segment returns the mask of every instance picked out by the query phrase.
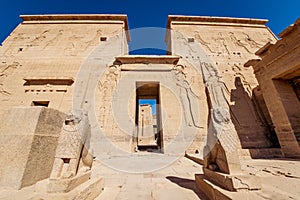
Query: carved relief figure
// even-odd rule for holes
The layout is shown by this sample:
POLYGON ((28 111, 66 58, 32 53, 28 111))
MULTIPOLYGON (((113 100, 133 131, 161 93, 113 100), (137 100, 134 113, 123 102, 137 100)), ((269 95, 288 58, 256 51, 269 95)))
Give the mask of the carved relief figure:
POLYGON ((185 120, 187 125, 189 126, 193 126, 199 128, 201 128, 199 124, 200 120, 198 110, 197 111, 198 105, 198 99, 197 101, 198 96, 194 93, 189 82, 188 82, 186 78, 186 74, 184 72, 184 66, 180 65, 178 65, 174 67, 174 72, 175 76, 176 84, 179 87, 180 97, 183 107, 185 120))
POLYGON ((90 40, 86 42, 83 43, 85 43, 85 47, 84 50, 88 49, 89 47, 97 45, 99 43, 101 35, 102 35, 102 33, 101 29, 98 29, 96 32, 95 36, 90 40))
POLYGON ((252 39, 248 34, 243 32, 238 34, 237 33, 229 32, 229 37, 232 43, 236 46, 241 47, 247 51, 249 53, 253 53, 263 46, 263 44, 261 44, 252 39))
POLYGON ((76 114, 71 113, 67 115, 60 135, 59 139, 52 171, 50 176, 50 180, 72 178, 77 174, 81 172, 85 172, 91 169, 93 158, 92 154, 89 152, 90 132, 90 127, 87 114, 80 111, 76 111, 76 114))
POLYGON ((101 29, 98 29, 95 34, 95 36, 91 39, 87 41, 84 41, 84 37, 76 35, 74 35, 68 38, 68 41, 70 41, 70 44, 65 49, 65 55, 75 56, 76 55, 80 52, 82 52, 86 51, 89 47, 94 46, 98 44, 100 40, 100 35, 101 37, 102 33, 101 29))
POLYGON ((53 46, 57 45, 57 44, 59 40, 62 36, 64 32, 64 30, 60 29, 53 39, 49 40, 46 45, 45 45, 43 49, 45 49, 49 46, 53 46))
POLYGON ((101 79, 98 83, 98 88, 101 93, 101 98, 102 100, 100 104, 100 113, 99 119, 100 127, 103 127, 105 123, 105 121, 110 111, 111 101, 113 93, 113 89, 115 88, 120 77, 120 66, 118 65, 111 65, 107 70, 104 76, 105 76, 103 82, 101 82, 101 79))
POLYGON ((213 65, 209 63, 201 63, 202 70, 205 75, 205 82, 209 97, 210 101, 210 119, 208 133, 207 144, 204 149, 205 159, 205 167, 209 168, 213 170, 219 170, 222 172, 227 173, 231 172, 235 170, 239 170, 239 166, 240 165, 236 166, 239 160, 238 156, 236 152, 238 143, 239 141, 236 134, 234 126, 231 120, 229 106, 226 95, 230 92, 223 81, 222 81, 217 69, 213 65))
POLYGON ((237 38, 235 34, 233 32, 229 32, 229 37, 231 41, 234 45, 238 47, 242 47, 244 49, 249 53, 254 53, 252 52, 251 52, 247 46, 250 44, 246 43, 245 43, 241 41, 241 40, 237 38))
POLYGON ((255 41, 251 38, 250 37, 247 33, 242 32, 243 35, 245 35, 245 42, 249 44, 251 48, 258 49, 262 47, 264 45, 262 44, 261 44, 255 41))
POLYGON ((215 53, 215 51, 210 47, 210 43, 205 41, 205 40, 201 38, 203 37, 201 37, 199 32, 197 31, 193 32, 195 33, 195 39, 208 49, 211 53, 215 53))
POLYGON ((73 35, 67 39, 69 43, 67 47, 64 50, 64 55, 72 56, 76 56, 77 55, 80 48, 78 48, 78 45, 79 41, 84 37, 76 35, 75 34, 73 35))
POLYGON ((36 46, 40 44, 40 43, 46 39, 46 36, 50 30, 46 30, 44 31, 33 39, 30 43, 31 46, 36 46))
POLYGON ((223 54, 224 53, 228 55, 230 55, 230 51, 229 51, 227 42, 226 41, 225 36, 221 33, 223 32, 219 32, 217 38, 215 38, 216 44, 217 53, 219 54, 223 54))

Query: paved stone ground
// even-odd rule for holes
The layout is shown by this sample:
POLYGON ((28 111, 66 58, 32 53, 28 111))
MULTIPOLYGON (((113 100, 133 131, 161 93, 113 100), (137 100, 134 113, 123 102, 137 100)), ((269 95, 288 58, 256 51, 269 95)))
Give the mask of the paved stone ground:
POLYGON ((288 199, 293 200, 295 199, 300 200, 300 160, 284 159, 254 159, 252 160, 246 160, 242 162, 243 168, 249 172, 254 174, 259 177, 262 185, 262 190, 256 194, 264 199, 277 200, 284 200, 288 199))
MULTIPOLYGON (((202 174, 202 166, 187 158, 182 157, 165 168, 149 173, 139 173, 135 174, 116 171, 104 165, 98 161, 94 161, 93 171, 92 176, 100 176, 104 178, 104 190, 95 200, 135 200, 139 199, 146 200, 192 200, 197 199, 206 200, 207 198, 196 188, 194 174, 202 174)), ((252 159, 252 160, 242 160, 242 169, 248 173, 254 174, 260 178, 262 186, 262 190, 250 192, 252 197, 249 196, 249 192, 244 192, 243 199, 256 200, 256 199, 279 200, 300 200, 300 160, 282 159, 252 159)), ((0 190, 0 200, 14 200, 31 199, 35 194, 35 185, 21 189, 23 190, 13 190, 2 188, 0 190)), ((121 162, 119 164, 125 164, 121 162)))
POLYGON ((137 199, 150 200, 166 200, 170 199, 175 200, 183 200, 205 199, 205 198, 196 187, 193 174, 202 172, 202 166, 184 157, 182 157, 171 165, 158 171, 150 173, 133 174, 115 171, 101 164, 97 164, 95 168, 103 178, 104 176, 105 186, 103 193, 95 200, 115 200, 119 199, 126 200, 133 200, 137 199))
MULTIPOLYGON (((115 171, 98 163, 95 166, 99 175, 104 176, 105 184, 104 192, 95 200, 117 200, 122 199, 127 200, 143 199, 148 200, 166 200, 170 199, 174 200, 191 199, 207 199, 196 187, 193 174, 202 173, 202 166, 194 162, 187 158, 183 157, 164 169, 152 173, 136 174, 132 174, 115 171)), ((242 160, 242 166, 243 170, 256 175, 261 178, 262 190, 251 192, 256 199, 271 199, 273 200, 300 199, 300 160, 290 160, 286 159, 282 160, 278 159, 254 159, 252 160, 242 160)), ((248 195, 246 191, 245 196, 245 200, 248 195)))

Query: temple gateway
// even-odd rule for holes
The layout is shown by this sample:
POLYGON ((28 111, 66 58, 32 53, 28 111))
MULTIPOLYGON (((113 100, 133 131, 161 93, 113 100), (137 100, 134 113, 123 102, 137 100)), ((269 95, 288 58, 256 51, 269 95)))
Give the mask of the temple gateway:
POLYGON ((0 150, 0 199, 103 199, 246 199, 295 199, 299 198, 299 178, 300 138, 300 32, 298 20, 277 36, 266 26, 267 20, 258 19, 169 15, 165 31, 166 55, 130 55, 128 45, 130 41, 130 32, 126 15, 89 14, 85 15, 21 15, 22 21, 0 46, 0 150), (290 189, 285 183, 294 184, 296 188, 290 189))

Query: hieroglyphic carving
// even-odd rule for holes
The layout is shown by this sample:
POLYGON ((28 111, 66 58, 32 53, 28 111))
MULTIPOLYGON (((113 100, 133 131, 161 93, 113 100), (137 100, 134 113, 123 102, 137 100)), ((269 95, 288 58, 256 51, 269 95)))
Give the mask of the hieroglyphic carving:
POLYGON ((77 174, 81 172, 85 172, 91 169, 93 160, 93 156, 89 150, 90 134, 90 127, 87 114, 80 111, 76 111, 76 113, 69 113, 66 118, 59 139, 52 171, 50 176, 50 180, 64 179, 73 177, 77 174))
POLYGON ((179 88, 180 95, 180 99, 182 103, 184 114, 185 121, 188 126, 193 126, 198 128, 202 128, 199 124, 200 120, 198 110, 197 111, 198 105, 198 97, 194 92, 191 87, 190 83, 187 81, 185 72, 184 71, 185 67, 181 65, 176 65, 173 69, 176 82, 176 84, 179 88))
POLYGON ((105 123, 107 116, 109 116, 109 113, 111 109, 111 103, 113 91, 116 86, 121 74, 120 73, 120 66, 118 65, 113 65, 109 67, 108 68, 104 76, 104 79, 99 81, 98 84, 98 88, 101 94, 100 113, 99 119, 100 127, 103 127, 105 123))

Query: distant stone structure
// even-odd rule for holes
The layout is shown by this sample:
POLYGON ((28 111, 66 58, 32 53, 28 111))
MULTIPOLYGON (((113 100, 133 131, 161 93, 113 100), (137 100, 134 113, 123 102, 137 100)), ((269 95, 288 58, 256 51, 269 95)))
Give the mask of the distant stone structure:
POLYGON ((244 173, 239 162, 243 159, 279 157, 299 158, 300 129, 299 48, 299 20, 280 35, 281 41, 266 26, 267 20, 239 18, 188 16, 169 16, 165 38, 168 54, 160 56, 152 55, 128 55, 129 29, 126 15, 90 15, 22 15, 22 22, 3 43, 0 49, 0 118, 2 122, 0 128, 0 157, 3 161, 0 165, 0 187, 9 187, 17 189, 36 184, 36 195, 33 199, 94 199, 101 193, 103 185, 101 177, 93 177, 93 159, 99 159, 105 155, 135 155, 154 154, 176 156, 194 156, 204 164, 203 169, 204 174, 196 175, 196 183, 210 199, 232 198, 241 190, 258 190, 262 187, 257 177, 244 173), (151 100, 156 102, 156 113, 152 114, 152 106, 140 104, 140 100, 151 100), (226 190, 231 191, 230 195, 217 191, 215 184, 226 190), (47 180, 47 187, 43 187, 42 180, 47 180))

